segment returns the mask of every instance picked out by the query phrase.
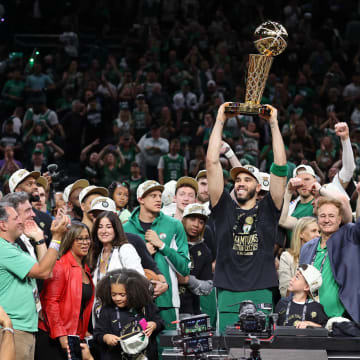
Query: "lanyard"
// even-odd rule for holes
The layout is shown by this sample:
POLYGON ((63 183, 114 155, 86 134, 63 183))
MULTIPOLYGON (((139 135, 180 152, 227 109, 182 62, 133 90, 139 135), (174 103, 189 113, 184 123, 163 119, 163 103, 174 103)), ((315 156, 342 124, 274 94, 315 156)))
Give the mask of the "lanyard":
POLYGON ((120 314, 120 313, 119 309, 116 305, 116 315, 118 323, 119 330, 121 330, 120 314))
MULTIPOLYGON (((103 248, 99 257, 98 256, 97 267, 97 281, 101 280, 103 274, 101 274, 100 269, 100 261, 101 261, 104 249, 103 248)), ((113 247, 112 249, 108 259, 106 263, 105 271, 105 275, 107 273, 108 267, 110 263, 111 259, 114 249, 113 247)))
MULTIPOLYGON (((291 300, 290 300, 287 306, 286 315, 285 319, 284 326, 287 326, 288 322, 289 315, 290 313, 290 309, 292 302, 291 300)), ((304 304, 303 309, 302 316, 302 320, 300 321, 305 321, 306 311, 307 309, 308 299, 307 299, 304 304)))
MULTIPOLYGON (((323 268, 328 255, 328 250, 326 250, 325 254, 321 263, 320 269, 319 270, 321 274, 323 269, 323 268)), ((317 250, 316 250, 314 255, 312 259, 311 265, 313 265, 315 261, 317 254, 317 250)), ((319 240, 319 244, 320 242, 322 240, 319 240)))

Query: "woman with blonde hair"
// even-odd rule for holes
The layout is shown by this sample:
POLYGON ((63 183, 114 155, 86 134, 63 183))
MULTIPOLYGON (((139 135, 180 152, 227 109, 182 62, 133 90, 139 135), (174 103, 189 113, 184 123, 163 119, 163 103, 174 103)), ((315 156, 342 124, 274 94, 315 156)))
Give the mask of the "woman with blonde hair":
POLYGON ((302 245, 314 238, 319 236, 319 228, 317 224, 317 219, 313 217, 302 217, 297 223, 292 234, 291 247, 282 253, 280 258, 279 271, 279 288, 281 296, 285 297, 289 295, 287 290, 291 278, 295 276, 296 270, 298 266, 299 260, 300 252, 302 245))

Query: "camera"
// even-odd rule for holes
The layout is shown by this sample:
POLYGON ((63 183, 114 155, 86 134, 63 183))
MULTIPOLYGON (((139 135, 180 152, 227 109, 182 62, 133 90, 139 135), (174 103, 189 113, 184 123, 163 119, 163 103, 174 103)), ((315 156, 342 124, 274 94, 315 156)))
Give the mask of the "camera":
POLYGON ((52 182, 55 183, 59 180, 60 174, 58 171, 58 165, 56 164, 50 164, 47 166, 47 170, 52 179, 52 182))
POLYGON ((194 337, 184 338, 183 341, 183 354, 184 356, 189 355, 195 355, 207 352, 209 352, 213 349, 212 340, 209 336, 203 336, 201 337, 194 337))
POLYGON ((244 332, 251 333, 262 332, 266 330, 266 316, 262 311, 258 311, 254 303, 249 300, 247 300, 240 303, 239 314, 239 324, 240 330, 244 332))
POLYGON ((173 340, 174 344, 178 345, 181 349, 184 356, 191 355, 197 355, 202 353, 211 352, 213 348, 213 345, 210 331, 211 331, 210 319, 209 315, 205 314, 201 314, 199 315, 193 316, 181 319, 179 328, 178 332, 180 336, 176 341, 173 340))
POLYGON ((211 331, 210 319, 209 315, 201 314, 199 315, 187 318, 180 320, 180 329, 181 335, 186 336, 203 332, 206 332, 211 331))

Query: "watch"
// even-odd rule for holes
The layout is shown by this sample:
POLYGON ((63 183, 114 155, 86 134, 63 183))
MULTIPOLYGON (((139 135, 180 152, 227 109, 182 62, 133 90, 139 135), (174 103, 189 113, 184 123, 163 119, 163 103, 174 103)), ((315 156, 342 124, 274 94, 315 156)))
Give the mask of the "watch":
POLYGON ((46 242, 45 239, 42 239, 38 241, 35 241, 35 245, 40 245, 46 242))

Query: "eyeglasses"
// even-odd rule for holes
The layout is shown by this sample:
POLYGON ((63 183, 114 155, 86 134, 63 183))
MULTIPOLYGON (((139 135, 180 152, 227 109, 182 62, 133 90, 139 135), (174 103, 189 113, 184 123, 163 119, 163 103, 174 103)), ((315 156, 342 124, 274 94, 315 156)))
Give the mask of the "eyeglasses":
POLYGON ((77 237, 76 236, 75 241, 79 243, 83 243, 90 242, 91 240, 91 238, 89 237, 77 237))

